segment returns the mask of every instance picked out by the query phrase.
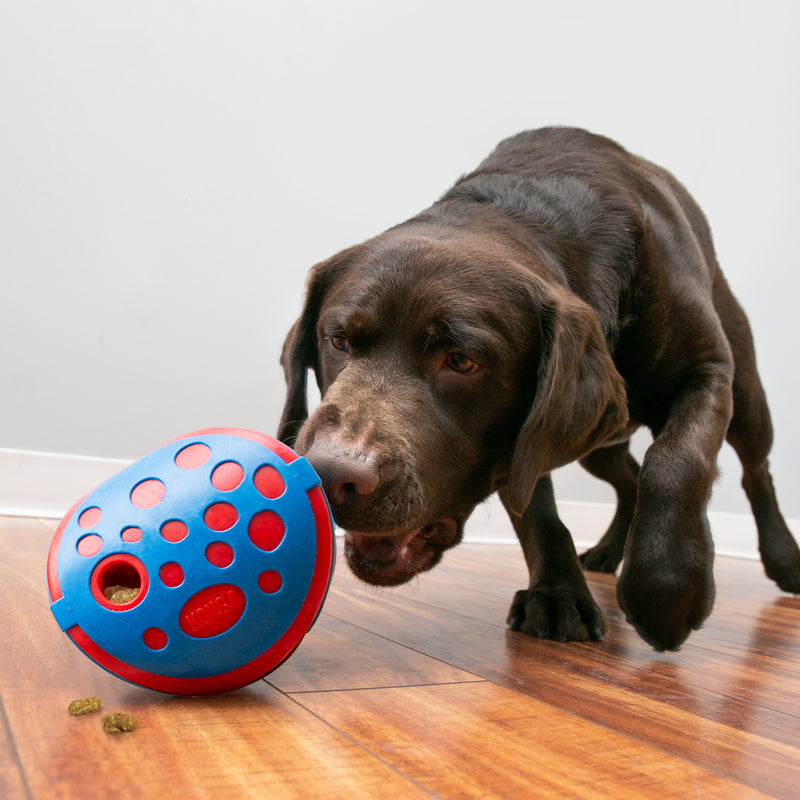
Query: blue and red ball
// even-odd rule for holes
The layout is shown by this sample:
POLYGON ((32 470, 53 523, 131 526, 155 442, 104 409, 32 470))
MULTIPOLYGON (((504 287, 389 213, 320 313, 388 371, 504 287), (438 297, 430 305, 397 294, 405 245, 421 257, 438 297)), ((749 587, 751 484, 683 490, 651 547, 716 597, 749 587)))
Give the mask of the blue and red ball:
POLYGON ((267 675, 289 657, 315 622, 327 594, 336 560, 332 517, 318 477, 308 462, 285 445, 264 434, 241 429, 221 428, 199 431, 172 442, 139 459, 94 490, 68 512, 55 533, 48 556, 47 579, 52 613, 61 628, 88 657, 115 676, 147 688, 178 695, 204 695, 237 689, 267 675))

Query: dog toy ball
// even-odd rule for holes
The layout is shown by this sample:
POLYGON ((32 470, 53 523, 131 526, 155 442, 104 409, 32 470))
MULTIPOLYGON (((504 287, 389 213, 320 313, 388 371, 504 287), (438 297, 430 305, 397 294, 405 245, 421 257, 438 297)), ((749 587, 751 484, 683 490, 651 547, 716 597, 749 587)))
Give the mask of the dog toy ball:
POLYGON ((47 578, 52 614, 74 644, 101 667, 130 683, 171 694, 196 696, 234 690, 265 676, 290 656, 317 619, 329 587, 336 559, 332 521, 320 480, 308 462, 271 436, 239 429, 222 428, 199 431, 167 444, 129 465, 81 500, 66 515, 56 530, 48 555, 47 578))

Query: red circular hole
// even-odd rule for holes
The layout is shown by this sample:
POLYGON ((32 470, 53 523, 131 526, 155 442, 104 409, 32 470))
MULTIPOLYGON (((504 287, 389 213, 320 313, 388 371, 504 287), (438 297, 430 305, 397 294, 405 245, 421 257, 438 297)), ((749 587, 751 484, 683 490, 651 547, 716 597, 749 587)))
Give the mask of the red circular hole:
POLYGON ((152 650, 160 650, 167 646, 168 640, 167 634, 162 630, 158 628, 148 628, 143 633, 142 638, 145 645, 152 650))
POLYGON ((183 448, 175 455, 175 463, 179 468, 186 469, 193 469, 203 465, 210 457, 211 451, 209 447, 202 443, 194 443, 183 448))
POLYGON ((184 581, 184 572, 180 565, 174 562, 167 562, 161 566, 159 573, 159 577, 162 583, 166 586, 172 588, 179 586, 184 581))
POLYGON ((84 557, 91 557, 97 554, 103 546, 103 540, 98 534, 90 534, 82 537, 77 543, 77 550, 80 555, 84 557))
POLYGON ((284 492, 286 488, 285 482, 276 468, 270 465, 264 465, 257 470, 254 476, 254 484, 257 490, 265 497, 269 499, 275 499, 281 496, 284 492))
POLYGON ((116 553, 102 560, 95 568, 90 579, 91 592, 96 601, 106 608, 115 611, 123 611, 138 605, 147 593, 149 584, 147 571, 141 561, 130 554, 116 553))
POLYGON ((78 519, 78 524, 81 528, 86 529, 93 527, 99 523, 102 516, 101 508, 96 507, 90 507, 83 511, 78 519))
POLYGON ((240 485, 244 477, 244 470, 238 463, 231 461, 220 463, 213 471, 211 477, 211 482, 214 487, 221 491, 231 491, 240 485))
POLYGON ((142 537, 142 531, 139 527, 131 526, 122 530, 121 535, 122 540, 129 543, 134 543, 140 541, 142 537))
POLYGON ((234 556, 233 548, 228 543, 216 541, 208 545, 205 551, 206 559, 213 565, 222 568, 229 566, 233 562, 234 556))
POLYGON ((154 478, 150 478, 143 481, 136 485, 132 491, 130 497, 132 504, 137 507, 143 509, 152 508, 163 500, 165 493, 165 487, 162 481, 154 478))
POLYGON ((254 515, 251 519, 248 526, 248 535, 253 544, 261 550, 270 552, 276 549, 282 542, 285 532, 285 524, 279 515, 269 510, 262 510, 254 515))
POLYGON ((283 585, 283 581, 281 576, 278 572, 271 570, 260 573, 258 580, 258 585, 261 590, 268 594, 273 594, 279 591, 283 585))
POLYGON ((160 531, 162 538, 170 542, 176 543, 182 541, 188 534, 188 527, 182 520, 169 520, 161 526, 160 531))
POLYGON ((218 531, 223 531, 232 528, 238 520, 238 513, 233 505, 223 502, 219 502, 211 505, 207 508, 204 514, 204 522, 211 530, 218 531))

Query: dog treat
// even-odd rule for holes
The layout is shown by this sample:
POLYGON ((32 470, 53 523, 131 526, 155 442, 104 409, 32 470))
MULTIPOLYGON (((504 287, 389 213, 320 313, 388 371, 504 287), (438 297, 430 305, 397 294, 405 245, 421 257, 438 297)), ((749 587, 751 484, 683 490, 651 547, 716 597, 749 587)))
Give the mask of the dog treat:
POLYGON ((111 603, 118 604, 122 604, 127 603, 136 598, 140 591, 140 587, 129 587, 117 585, 107 587, 104 591, 104 595, 111 603))
POLYGON ((103 729, 108 732, 129 732, 135 730, 137 726, 137 719, 132 715, 118 712, 105 714, 103 718, 103 729))
POLYGON ((72 701, 68 707, 68 714, 72 716, 78 716, 93 713, 99 711, 102 703, 98 697, 88 697, 78 700, 72 701))

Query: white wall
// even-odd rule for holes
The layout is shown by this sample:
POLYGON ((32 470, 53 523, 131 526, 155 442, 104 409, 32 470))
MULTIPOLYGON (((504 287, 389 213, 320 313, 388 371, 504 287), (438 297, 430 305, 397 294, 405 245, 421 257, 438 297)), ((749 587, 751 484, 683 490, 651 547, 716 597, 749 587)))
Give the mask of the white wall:
MULTIPOLYGON (((184 432, 204 426, 239 425, 275 432, 284 387, 277 363, 282 337, 299 310, 306 271, 313 263, 422 209, 511 132, 545 124, 569 122, 605 133, 676 172, 698 199, 711 220, 722 264, 751 318, 777 432, 772 464, 786 515, 800 518, 797 345, 796 320, 800 242, 800 30, 795 2, 680 0, 656 5, 635 0, 484 3, 471 0, 374 2, 140 0, 134 4, 106 0, 8 2, 0 5, 0 447, 131 459, 184 432)), ((745 511, 737 463, 726 448, 714 508, 723 511, 745 511)), ((606 489, 576 469, 558 475, 559 495, 571 499, 611 499, 606 489)))

